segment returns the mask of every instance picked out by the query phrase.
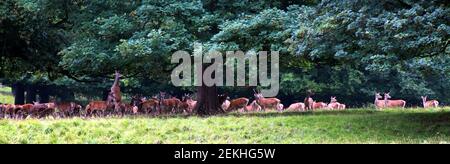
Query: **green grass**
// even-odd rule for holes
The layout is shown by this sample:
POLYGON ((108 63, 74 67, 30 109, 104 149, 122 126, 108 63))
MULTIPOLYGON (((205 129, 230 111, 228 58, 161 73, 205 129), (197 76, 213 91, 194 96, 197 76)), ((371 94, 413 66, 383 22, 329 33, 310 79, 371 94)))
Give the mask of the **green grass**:
POLYGON ((11 88, 9 87, 0 87, 0 103, 9 104, 13 104, 14 102, 14 98, 11 92, 11 88))
POLYGON ((450 108, 436 109, 426 111, 418 109, 403 109, 380 111, 361 109, 345 111, 328 111, 309 113, 273 113, 234 114, 204 118, 196 117, 122 118, 107 118, 83 120, 78 118, 62 120, 0 120, 0 143, 151 143, 263 143, 390 143, 450 143, 450 108))

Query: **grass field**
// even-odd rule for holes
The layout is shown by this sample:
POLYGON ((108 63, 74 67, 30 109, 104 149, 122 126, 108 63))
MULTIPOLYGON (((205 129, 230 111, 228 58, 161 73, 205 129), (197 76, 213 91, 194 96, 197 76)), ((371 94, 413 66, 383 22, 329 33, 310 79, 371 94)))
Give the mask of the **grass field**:
POLYGON ((11 93, 11 88, 7 87, 0 87, 0 103, 10 104, 14 103, 14 98, 11 93))
POLYGON ((234 114, 204 118, 200 117, 170 117, 148 118, 139 117, 135 118, 107 118, 84 120, 79 118, 62 120, 0 120, 0 143, 151 143, 254 143, 450 143, 450 108, 423 111, 419 109, 401 109, 381 111, 377 111, 366 109, 360 109, 344 111, 328 111, 309 113, 270 113, 234 114))

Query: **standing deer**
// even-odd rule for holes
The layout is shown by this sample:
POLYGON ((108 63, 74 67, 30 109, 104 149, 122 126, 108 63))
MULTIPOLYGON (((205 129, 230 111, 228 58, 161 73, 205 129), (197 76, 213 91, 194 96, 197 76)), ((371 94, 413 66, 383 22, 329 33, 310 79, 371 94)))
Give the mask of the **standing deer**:
POLYGON ((166 92, 160 92, 159 107, 159 113, 164 112, 170 111, 172 113, 177 113, 178 111, 179 105, 181 104, 181 100, 178 99, 174 97, 167 99, 163 98, 166 96, 166 92))
POLYGON ((109 93, 107 100, 108 101, 93 101, 88 104, 85 109, 85 116, 91 116, 95 113, 98 116, 103 116, 107 114, 110 111, 114 110, 115 106, 113 98, 112 93, 109 93))
POLYGON ((439 107, 439 102, 437 100, 433 100, 427 101, 427 98, 429 97, 425 96, 421 96, 423 104, 423 107, 426 108, 435 108, 439 107))
POLYGON ((308 90, 307 95, 307 96, 304 100, 305 107, 305 111, 313 110, 314 101, 311 96, 313 95, 312 91, 310 90, 308 90))
POLYGON ((257 103, 261 106, 264 111, 268 109, 275 109, 279 111, 283 110, 279 108, 282 106, 278 105, 282 102, 279 99, 275 98, 266 98, 260 93, 255 93, 254 95, 257 103))
POLYGON ((121 106, 120 108, 122 100, 120 86, 120 79, 122 75, 116 69, 115 74, 115 78, 114 83, 111 88, 111 92, 110 90, 113 100, 114 106, 114 111, 118 114, 122 112, 120 112, 121 106))
POLYGON ((391 98, 390 93, 385 93, 384 97, 385 101, 385 107, 391 108, 398 107, 405 108, 406 104, 406 101, 402 100, 388 100, 391 98))
POLYGON ((381 100, 379 100, 383 98, 380 93, 376 92, 375 95, 375 99, 374 104, 376 108, 377 109, 381 109, 385 107, 385 101, 381 100))

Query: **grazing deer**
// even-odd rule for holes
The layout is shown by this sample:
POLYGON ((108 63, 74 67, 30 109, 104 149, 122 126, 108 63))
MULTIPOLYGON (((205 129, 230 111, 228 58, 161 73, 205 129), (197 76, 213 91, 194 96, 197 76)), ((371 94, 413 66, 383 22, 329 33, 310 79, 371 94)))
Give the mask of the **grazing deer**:
POLYGON ((295 104, 291 104, 287 109, 289 111, 305 111, 305 104, 303 103, 293 103, 295 104))
POLYGON ((234 99, 230 101, 230 104, 227 110, 225 111, 227 111, 230 112, 228 111, 238 110, 246 108, 249 102, 249 99, 245 98, 236 98, 238 99, 234 99))
POLYGON ((425 108, 435 108, 439 107, 439 102, 437 100, 433 100, 427 101, 428 96, 427 98, 427 96, 421 96, 424 109, 425 108))
POLYGON ((278 109, 276 110, 280 111, 283 109, 279 109, 280 106, 278 105, 282 102, 279 99, 275 98, 266 98, 260 93, 255 93, 254 95, 257 103, 261 106, 262 110, 273 109, 278 109))
POLYGON ((385 106, 385 101, 381 100, 379 100, 383 98, 380 93, 376 92, 375 95, 375 99, 374 104, 377 110, 378 109, 383 109, 385 106))
POLYGON ((390 93, 385 93, 384 95, 385 103, 385 107, 391 108, 398 107, 405 108, 406 104, 406 101, 402 100, 388 100, 391 98, 390 93))
POLYGON ((254 101, 249 105, 245 107, 245 111, 250 112, 258 112, 262 110, 261 106, 257 104, 259 103, 256 102, 256 100, 254 101))
POLYGON ((308 90, 306 98, 304 100, 305 107, 305 111, 313 110, 314 101, 311 96, 313 95, 313 92, 310 90, 308 90))
MULTIPOLYGON (((34 103, 32 108, 30 113, 28 114, 32 117, 34 116, 38 118, 41 118, 49 116, 53 114, 55 110, 55 104, 53 103, 48 103, 42 104, 38 102, 32 102, 34 103)), ((24 110, 25 110, 23 105, 22 108, 24 110)))
POLYGON ((245 98, 240 98, 234 99, 230 101, 228 96, 229 95, 225 93, 225 94, 218 95, 219 103, 221 104, 221 108, 226 112, 229 112, 235 110, 245 109, 247 106, 249 102, 249 99, 245 98))

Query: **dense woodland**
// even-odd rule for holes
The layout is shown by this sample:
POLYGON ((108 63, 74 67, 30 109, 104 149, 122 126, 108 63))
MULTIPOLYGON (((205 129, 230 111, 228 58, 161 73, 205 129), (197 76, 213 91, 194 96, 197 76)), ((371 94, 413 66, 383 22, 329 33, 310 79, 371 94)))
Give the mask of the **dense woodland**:
MULTIPOLYGON (((204 44, 208 50, 231 51, 235 50, 280 51, 281 90, 278 97, 286 104, 303 100, 308 89, 313 90, 317 100, 328 101, 330 96, 337 96, 340 101, 352 106, 361 106, 373 102, 374 92, 391 92, 392 97, 406 99, 410 105, 420 105, 422 94, 446 104, 450 103, 450 1, 444 0, 284 0, 276 1, 264 0, 101 0, 1 0, 0 5, 0 83, 13 87, 16 103, 23 104, 38 100, 45 102, 54 97, 61 101, 104 99, 113 83, 115 70, 120 70, 123 75, 121 89, 125 96, 137 94, 151 96, 161 91, 166 91, 176 96, 196 92, 196 87, 175 87, 170 84, 170 73, 176 65, 170 64, 170 57, 175 51, 182 50, 192 51, 194 43, 204 44)), ((253 97, 252 88, 222 87, 218 92, 228 92, 233 97, 253 97)))

